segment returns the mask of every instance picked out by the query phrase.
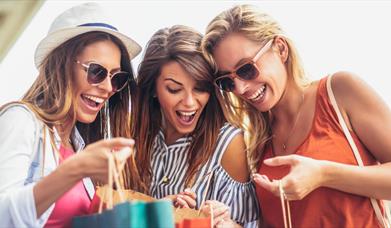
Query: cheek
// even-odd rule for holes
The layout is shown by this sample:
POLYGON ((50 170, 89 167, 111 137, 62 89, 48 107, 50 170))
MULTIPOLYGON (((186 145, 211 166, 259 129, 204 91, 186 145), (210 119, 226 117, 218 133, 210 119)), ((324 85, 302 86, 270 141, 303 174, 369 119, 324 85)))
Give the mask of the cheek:
POLYGON ((92 87, 88 82, 85 75, 78 74, 74 74, 73 77, 73 79, 71 83, 74 89, 75 87, 75 89, 76 94, 81 92, 81 90, 85 90, 90 88, 91 87, 92 87))
POLYGON ((172 110, 174 109, 176 103, 175 98, 175 97, 166 93, 162 93, 157 95, 159 101, 160 107, 163 112, 164 113, 168 113, 172 110))
POLYGON ((199 99, 200 103, 202 107, 205 107, 208 101, 209 101, 210 95, 211 94, 204 94, 206 95, 201 95, 199 99))

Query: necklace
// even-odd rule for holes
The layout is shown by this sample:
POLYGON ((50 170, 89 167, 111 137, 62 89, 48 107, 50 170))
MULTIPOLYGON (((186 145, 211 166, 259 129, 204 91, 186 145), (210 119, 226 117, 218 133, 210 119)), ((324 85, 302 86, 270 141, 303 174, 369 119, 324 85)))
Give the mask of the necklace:
POLYGON ((293 132, 293 131, 295 128, 299 118, 298 118, 300 115, 304 101, 304 91, 301 95, 301 102, 299 108, 299 109, 296 115, 295 120, 292 127, 289 132, 289 133, 286 138, 282 143, 282 147, 284 152, 284 154, 286 154, 287 144, 289 139, 293 132))

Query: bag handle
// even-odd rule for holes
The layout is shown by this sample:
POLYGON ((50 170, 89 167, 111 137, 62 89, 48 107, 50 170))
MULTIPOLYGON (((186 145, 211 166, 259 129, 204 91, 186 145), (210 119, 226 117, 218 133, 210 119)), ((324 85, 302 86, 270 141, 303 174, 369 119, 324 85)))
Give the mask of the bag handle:
POLYGON ((283 213, 284 227, 285 228, 292 228, 291 217, 289 200, 286 199, 284 191, 282 187, 282 183, 280 179, 279 182, 279 189, 281 204, 283 213))
POLYGON ((107 208, 112 210, 113 206, 113 189, 112 189, 114 182, 117 188, 116 189, 119 195, 120 201, 122 203, 126 201, 123 184, 120 180, 121 178, 123 181, 123 176, 122 172, 127 159, 133 152, 133 148, 126 147, 117 152, 107 152, 106 155, 108 159, 108 183, 104 189, 102 198, 100 201, 99 208, 98 212, 101 213, 103 209, 103 203, 107 198, 107 208))
MULTIPOLYGON (((356 160, 358 164, 358 166, 364 166, 362 159, 360 155, 357 147, 349 131, 345 121, 342 115, 338 106, 334 95, 331 86, 331 80, 333 75, 330 75, 327 79, 326 86, 327 84, 327 92, 331 103, 337 115, 339 123, 342 129, 344 134, 347 139, 352 150, 356 160)), ((387 227, 389 228, 391 227, 390 223, 390 219, 391 217, 387 205, 384 204, 384 211, 385 215, 382 214, 380 208, 379 204, 377 200, 373 198, 370 198, 371 203, 373 207, 378 220, 383 227, 387 227)))

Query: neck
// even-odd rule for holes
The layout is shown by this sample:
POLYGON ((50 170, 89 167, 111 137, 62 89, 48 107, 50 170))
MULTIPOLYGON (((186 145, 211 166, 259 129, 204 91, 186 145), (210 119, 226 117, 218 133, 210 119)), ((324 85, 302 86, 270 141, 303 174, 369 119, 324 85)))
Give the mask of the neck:
POLYGON ((63 144, 69 144, 72 130, 73 128, 73 124, 69 124, 68 122, 65 123, 60 125, 56 125, 55 127, 60 137, 63 144))
POLYGON ((169 128, 165 128, 163 132, 165 137, 165 141, 166 145, 170 145, 172 144, 180 138, 186 136, 183 134, 181 134, 174 129, 169 128))
POLYGON ((273 118, 273 122, 274 124, 279 123, 285 124, 286 123, 292 123, 296 117, 298 112, 299 112, 303 103, 304 90, 293 83, 288 83, 286 88, 279 102, 278 103, 271 111, 273 118))

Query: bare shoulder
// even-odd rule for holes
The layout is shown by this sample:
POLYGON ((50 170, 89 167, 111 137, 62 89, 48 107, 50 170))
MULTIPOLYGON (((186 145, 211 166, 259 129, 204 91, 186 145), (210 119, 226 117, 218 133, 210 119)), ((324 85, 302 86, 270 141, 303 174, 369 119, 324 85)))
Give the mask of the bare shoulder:
POLYGON ((356 74, 351 72, 341 71, 334 74, 331 82, 331 86, 335 96, 338 104, 342 110, 349 113, 353 112, 359 108, 372 107, 378 105, 384 105, 384 103, 376 91, 372 88, 363 80, 356 74))
POLYGON ((228 146, 222 157, 221 164, 228 174, 235 180, 241 182, 247 182, 249 179, 249 171, 247 162, 246 149, 243 133, 238 133, 240 134, 236 134, 228 146))

